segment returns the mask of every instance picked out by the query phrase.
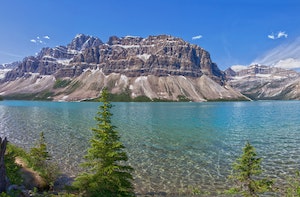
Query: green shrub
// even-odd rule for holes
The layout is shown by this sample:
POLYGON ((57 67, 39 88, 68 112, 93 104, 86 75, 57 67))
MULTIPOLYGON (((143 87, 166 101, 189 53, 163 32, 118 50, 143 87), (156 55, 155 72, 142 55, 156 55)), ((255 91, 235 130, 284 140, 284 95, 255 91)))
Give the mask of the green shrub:
POLYGON ((55 82, 54 86, 52 87, 55 89, 67 87, 71 82, 71 80, 67 80, 57 79, 55 82))
POLYGON ((287 182, 287 187, 285 189, 283 193, 284 193, 286 197, 300 197, 300 172, 298 171, 297 171, 294 176, 288 177, 287 182))
POLYGON ((23 154, 23 150, 22 152, 21 149, 15 146, 8 142, 5 156, 5 160, 6 172, 11 184, 21 185, 23 182, 23 180, 20 173, 21 166, 15 163, 16 156, 17 157, 21 155, 19 154, 23 154))

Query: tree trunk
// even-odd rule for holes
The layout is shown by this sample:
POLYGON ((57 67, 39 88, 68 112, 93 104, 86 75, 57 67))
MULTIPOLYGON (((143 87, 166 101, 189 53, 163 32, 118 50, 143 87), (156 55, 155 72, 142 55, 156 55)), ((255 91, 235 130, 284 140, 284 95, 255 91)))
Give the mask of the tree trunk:
POLYGON ((5 137, 3 141, 1 137, 0 138, 0 193, 5 192, 6 192, 6 189, 8 185, 8 180, 6 176, 6 171, 5 167, 4 158, 6 149, 7 141, 7 137, 6 139, 5 137))

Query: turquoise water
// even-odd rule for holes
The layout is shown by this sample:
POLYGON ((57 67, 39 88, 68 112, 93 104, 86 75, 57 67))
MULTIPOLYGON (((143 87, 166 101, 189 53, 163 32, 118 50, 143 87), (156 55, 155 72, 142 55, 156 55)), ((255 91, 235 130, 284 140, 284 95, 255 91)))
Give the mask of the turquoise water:
MULTIPOLYGON (((138 193, 156 192, 180 192, 189 186, 193 186, 209 191, 226 188, 226 178, 230 172, 232 162, 241 154, 242 148, 247 140, 256 148, 258 153, 263 159, 263 167, 267 174, 274 178, 281 180, 299 168, 300 160, 300 101, 262 101, 260 102, 222 102, 200 103, 114 103, 113 114, 113 124, 117 126, 129 156, 129 162, 135 169, 135 186, 138 193)), ((38 139, 40 131, 44 131, 49 149, 53 156, 59 163, 64 173, 73 176, 80 170, 78 166, 88 146, 88 141, 92 134, 90 129, 95 125, 94 117, 98 109, 99 103, 36 102, 26 101, 1 101, 0 106, 0 136, 7 136, 9 140, 25 148, 29 149, 34 141, 38 139)))

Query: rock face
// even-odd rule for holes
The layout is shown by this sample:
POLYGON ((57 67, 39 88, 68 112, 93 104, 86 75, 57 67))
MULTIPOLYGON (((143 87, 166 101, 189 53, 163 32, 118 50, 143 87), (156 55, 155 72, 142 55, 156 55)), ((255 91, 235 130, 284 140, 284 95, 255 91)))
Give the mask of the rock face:
POLYGON ((17 94, 34 93, 38 93, 46 90, 52 93, 51 99, 60 100, 78 100, 87 98, 96 97, 104 86, 107 86, 112 93, 120 93, 129 88, 131 92, 131 97, 146 96, 152 99, 157 98, 164 99, 177 100, 180 95, 194 101, 216 100, 221 99, 232 100, 245 99, 245 97, 232 89, 226 84, 225 73, 218 68, 216 64, 211 61, 209 53, 200 47, 186 42, 181 39, 166 35, 152 36, 145 38, 128 36, 121 38, 114 36, 110 37, 108 43, 103 43, 100 39, 93 37, 79 34, 66 46, 60 46, 53 48, 45 48, 35 57, 27 57, 14 69, 7 73, 1 81, 0 88, 0 92, 3 96, 17 94), (63 87, 58 83, 65 82, 63 87))
POLYGON ((276 67, 265 66, 261 65, 253 65, 243 68, 244 67, 236 68, 230 68, 225 71, 228 80, 230 85, 234 88, 250 98, 256 100, 270 99, 273 100, 289 100, 300 99, 300 76, 298 72, 292 70, 288 70, 276 67))

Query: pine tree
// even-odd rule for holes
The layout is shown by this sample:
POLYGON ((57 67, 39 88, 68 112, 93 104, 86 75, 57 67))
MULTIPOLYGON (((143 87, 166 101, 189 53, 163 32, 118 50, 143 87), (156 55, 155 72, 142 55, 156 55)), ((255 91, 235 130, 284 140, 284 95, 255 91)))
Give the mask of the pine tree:
POLYGON ((125 196, 134 196, 132 181, 132 174, 133 168, 124 164, 128 159, 126 152, 124 152, 124 147, 120 140, 116 127, 112 125, 111 120, 112 114, 110 110, 112 106, 108 99, 108 92, 105 88, 102 92, 100 100, 102 103, 95 118, 97 122, 97 127, 92 129, 94 136, 90 141, 91 145, 86 156, 85 157, 86 161, 83 165, 87 171, 79 175, 76 179, 73 185, 80 190, 84 196, 100 196, 104 197, 125 196))
POLYGON ((43 132, 40 133, 40 138, 38 142, 35 147, 31 148, 30 153, 29 151, 30 158, 29 163, 30 167, 31 167, 38 172, 40 176, 44 179, 45 183, 40 189, 47 189, 45 190, 51 189, 54 185, 54 183, 59 174, 59 169, 57 164, 50 161, 51 160, 51 156, 47 150, 47 146, 43 132))
POLYGON ((254 147, 253 147, 248 141, 243 149, 243 153, 240 158, 238 158, 236 162, 233 165, 234 174, 230 177, 230 178, 234 179, 239 187, 235 188, 238 192, 239 192, 244 196, 258 196, 258 193, 267 192, 265 191, 270 191, 273 184, 273 182, 269 180, 264 179, 258 180, 256 177, 262 173, 261 162, 261 158, 258 158, 254 147))
POLYGON ((50 159, 50 155, 47 150, 47 147, 45 139, 44 134, 42 131, 40 134, 40 138, 36 146, 32 148, 31 148, 30 152, 31 162, 31 166, 35 169, 39 169, 44 167, 47 160, 50 159))

